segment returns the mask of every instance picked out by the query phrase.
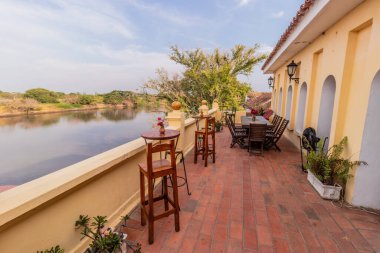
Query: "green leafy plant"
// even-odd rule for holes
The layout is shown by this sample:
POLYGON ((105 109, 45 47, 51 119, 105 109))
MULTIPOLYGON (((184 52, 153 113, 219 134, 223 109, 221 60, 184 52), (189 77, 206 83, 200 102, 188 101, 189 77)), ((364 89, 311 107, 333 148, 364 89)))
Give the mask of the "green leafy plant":
POLYGON ((330 185, 340 184, 341 186, 345 185, 348 179, 352 177, 350 173, 351 169, 356 165, 360 165, 362 164, 367 165, 367 163, 363 161, 352 161, 349 159, 343 157, 344 149, 348 142, 348 138, 344 137, 338 144, 334 145, 326 151, 323 148, 323 142, 322 140, 318 142, 316 152, 312 148, 307 157, 307 161, 306 168, 314 174, 323 184, 330 185))
MULTIPOLYGON (((122 252, 121 248, 123 243, 125 242, 128 249, 132 249, 134 253, 141 253, 141 245, 138 243, 130 242, 126 240, 127 235, 119 231, 115 231, 111 228, 106 226, 107 220, 106 216, 96 216, 92 218, 93 221, 91 222, 91 218, 86 215, 80 215, 78 220, 75 223, 75 229, 81 229, 82 239, 86 237, 93 239, 88 248, 86 253, 117 253, 122 252)), ((122 221, 124 225, 129 218, 128 216, 123 216, 122 221)))
POLYGON ((222 121, 218 120, 220 121, 216 121, 215 124, 215 126, 216 132, 220 132, 221 131, 223 126, 222 121))
POLYGON ((43 251, 37 251, 37 253, 64 253, 64 249, 61 249, 59 245, 56 246, 51 248, 52 249, 47 249, 43 251))

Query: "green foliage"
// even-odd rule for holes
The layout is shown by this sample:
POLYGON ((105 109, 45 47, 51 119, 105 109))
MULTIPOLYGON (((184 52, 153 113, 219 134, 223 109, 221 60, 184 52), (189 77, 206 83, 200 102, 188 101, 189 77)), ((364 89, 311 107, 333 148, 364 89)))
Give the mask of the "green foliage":
POLYGON ((177 63, 185 67, 184 75, 174 75, 173 78, 169 78, 168 74, 164 69, 157 70, 158 79, 149 80, 143 87, 153 90, 157 92, 159 97, 165 98, 172 102, 176 100, 180 101, 186 111, 191 112, 196 112, 203 99, 207 100, 210 105, 215 98, 226 107, 238 107, 244 102, 246 94, 250 91, 250 85, 246 83, 242 83, 237 79, 238 75, 249 75, 253 70, 254 66, 266 58, 265 54, 257 54, 256 51, 259 47, 259 44, 249 49, 242 45, 237 45, 229 52, 221 52, 216 48, 213 53, 206 53, 199 49, 188 51, 180 51, 176 46, 172 47, 170 58, 177 63))
POLYGON ((59 103, 55 105, 57 108, 64 109, 73 109, 80 108, 83 106, 79 104, 73 104, 63 103, 59 103))
POLYGON ((220 121, 216 121, 215 124, 215 126, 216 132, 220 132, 221 131, 223 126, 222 121, 218 120, 220 121))
POLYGON ((109 104, 115 105, 120 104, 124 101, 123 91, 113 91, 109 93, 103 95, 104 101, 104 103, 109 104))
POLYGON ((37 88, 35 89, 31 89, 25 92, 24 97, 27 98, 31 98, 36 100, 41 103, 58 103, 58 101, 57 99, 59 96, 56 92, 41 88, 37 88))
POLYGON ((353 166, 362 164, 366 165, 367 163, 363 161, 351 161, 343 157, 344 149, 348 142, 348 138, 344 137, 338 144, 334 145, 326 151, 323 150, 323 141, 321 140, 317 145, 317 151, 312 150, 307 157, 307 161, 306 168, 312 172, 323 184, 330 185, 339 184, 343 186, 345 185, 348 179, 352 177, 350 173, 353 166))
MULTIPOLYGON (((125 236, 123 233, 114 231, 110 228, 106 228, 107 219, 106 216, 99 216, 93 217, 92 221, 87 215, 80 215, 78 220, 75 223, 75 229, 81 229, 82 239, 86 237, 92 239, 88 249, 86 252, 91 253, 112 253, 121 252, 121 247, 123 242, 126 241, 126 245, 136 253, 141 253, 141 244, 132 244, 125 240, 125 236)), ((122 218, 122 222, 126 222, 129 217, 124 215, 122 218)))
POLYGON ((83 94, 84 95, 80 95, 79 98, 79 104, 84 105, 88 105, 93 104, 95 100, 93 95, 89 95, 83 94))
POLYGON ((59 245, 56 246, 51 248, 52 249, 47 249, 43 251, 37 251, 37 253, 64 253, 64 249, 61 249, 59 245))

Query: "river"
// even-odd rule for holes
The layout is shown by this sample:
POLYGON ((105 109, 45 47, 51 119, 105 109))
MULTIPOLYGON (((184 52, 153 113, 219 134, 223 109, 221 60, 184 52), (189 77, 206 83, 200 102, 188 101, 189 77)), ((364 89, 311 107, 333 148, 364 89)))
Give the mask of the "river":
POLYGON ((155 113, 142 109, 138 110, 132 109, 102 109, 100 110, 92 110, 23 116, 0 118, 0 185, 19 185, 63 168, 100 153, 118 146, 139 137, 142 132, 152 128, 156 117, 163 113, 155 113))

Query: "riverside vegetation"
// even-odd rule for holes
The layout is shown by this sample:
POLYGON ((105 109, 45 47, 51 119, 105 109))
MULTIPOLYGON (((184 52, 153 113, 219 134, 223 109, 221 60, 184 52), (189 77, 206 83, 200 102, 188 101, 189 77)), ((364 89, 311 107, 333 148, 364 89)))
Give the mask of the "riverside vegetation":
POLYGON ((167 71, 161 68, 157 70, 158 77, 150 80, 143 85, 143 91, 150 91, 151 95, 146 92, 141 93, 115 90, 109 93, 92 95, 76 93, 67 94, 40 88, 30 89, 23 94, 19 93, 0 92, 0 115, 27 113, 38 111, 45 112, 70 109, 100 108, 112 105, 134 106, 139 105, 156 107, 163 101, 170 105, 174 100, 181 102, 183 110, 190 115, 197 112, 202 100, 206 100, 210 105, 216 98, 221 106, 229 108, 243 106, 247 95, 251 90, 250 84, 240 81, 238 77, 251 75, 255 66, 268 57, 265 53, 259 53, 260 45, 256 44, 252 47, 247 47, 243 45, 237 45, 230 50, 222 52, 219 48, 210 53, 198 49, 186 51, 182 51, 176 46, 171 47, 170 59, 184 67, 183 73, 177 73, 170 77, 167 71))
POLYGON ((154 95, 129 91, 123 91, 115 90, 111 92, 103 94, 96 94, 92 95, 88 94, 72 93, 66 94, 62 92, 53 91, 42 88, 29 89, 24 93, 15 93, 0 91, 0 115, 25 114, 32 112, 50 112, 55 111, 74 110, 100 108, 111 106, 120 106, 135 107, 139 106, 154 107, 158 107, 162 102, 154 95))

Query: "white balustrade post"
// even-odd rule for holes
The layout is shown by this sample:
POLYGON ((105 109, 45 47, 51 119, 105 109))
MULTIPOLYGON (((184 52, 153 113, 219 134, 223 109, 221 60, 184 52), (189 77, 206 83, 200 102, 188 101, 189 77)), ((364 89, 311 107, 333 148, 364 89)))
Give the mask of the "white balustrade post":
POLYGON ((177 147, 178 150, 184 150, 185 144, 185 113, 181 111, 180 112, 181 107, 181 103, 177 101, 174 101, 171 106, 173 110, 172 112, 169 112, 167 117, 166 118, 170 127, 172 127, 177 128, 180 132, 180 136, 178 140, 177 147))
POLYGON ((209 107, 207 106, 207 102, 206 100, 202 100, 202 104, 199 108, 198 111, 199 109, 199 114, 204 115, 208 115, 209 107))

